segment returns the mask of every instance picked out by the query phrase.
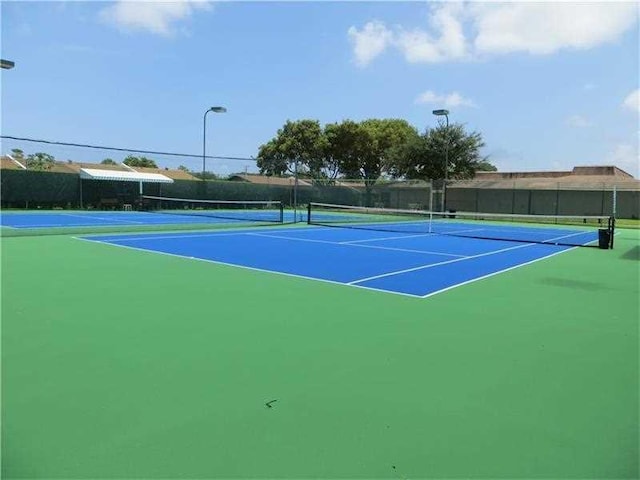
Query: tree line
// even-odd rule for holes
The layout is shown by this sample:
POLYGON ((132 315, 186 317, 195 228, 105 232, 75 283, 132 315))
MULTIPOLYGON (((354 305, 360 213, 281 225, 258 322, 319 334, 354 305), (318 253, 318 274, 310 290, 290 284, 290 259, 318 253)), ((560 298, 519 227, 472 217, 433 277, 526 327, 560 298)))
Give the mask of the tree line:
POLYGON ((322 126, 318 120, 305 119, 294 121, 287 121, 272 139, 259 147, 257 164, 262 174, 279 176, 293 174, 329 181, 342 177, 362 180, 368 187, 384 176, 399 179, 463 179, 473 177, 476 171, 493 171, 498 170, 479 152, 485 144, 479 132, 468 133, 462 124, 439 125, 422 133, 403 119, 370 119, 359 122, 347 120, 322 126))
MULTIPOLYGON (((476 171, 495 171, 496 169, 480 151, 485 144, 479 132, 467 132, 462 124, 439 125, 421 133, 404 119, 369 119, 359 122, 347 120, 322 126, 318 120, 303 119, 286 122, 273 138, 259 147, 256 164, 262 174, 272 176, 295 175, 330 182, 338 178, 360 179, 368 189, 381 178, 432 180, 437 179, 464 179, 473 177, 476 171)), ((55 164, 55 158, 50 154, 39 152, 25 156, 22 150, 13 148, 12 153, 15 159, 24 162, 30 170, 50 170, 55 164)), ((121 162, 129 166, 159 168, 154 160, 143 156, 129 155, 121 162)), ((182 164, 179 168, 201 179, 202 172, 192 172, 182 164)), ((118 164, 112 158, 105 158, 100 164, 118 164)), ((205 179, 217 178, 212 172, 205 172, 205 179)))

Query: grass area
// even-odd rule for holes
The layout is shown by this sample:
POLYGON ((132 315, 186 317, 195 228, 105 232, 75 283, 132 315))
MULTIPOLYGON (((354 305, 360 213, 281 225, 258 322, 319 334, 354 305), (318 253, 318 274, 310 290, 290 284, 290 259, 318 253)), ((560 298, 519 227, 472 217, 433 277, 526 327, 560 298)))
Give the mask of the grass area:
POLYGON ((428 298, 417 299, 80 241, 66 235, 2 239, 2 478, 301 478, 638 478, 638 316, 640 231, 620 229, 614 251, 581 248, 428 298))

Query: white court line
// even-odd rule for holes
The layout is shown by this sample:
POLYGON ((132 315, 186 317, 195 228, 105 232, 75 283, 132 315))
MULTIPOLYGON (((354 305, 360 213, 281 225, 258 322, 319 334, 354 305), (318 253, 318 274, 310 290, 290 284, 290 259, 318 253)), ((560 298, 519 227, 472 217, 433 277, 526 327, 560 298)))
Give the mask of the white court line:
POLYGON ((442 289, 431 292, 425 295, 419 298, 427 298, 434 295, 465 285, 481 280, 524 266, 529 265, 538 261, 549 258, 553 256, 568 252, 580 247, 577 246, 576 247, 572 247, 552 253, 548 255, 541 257, 535 259, 527 262, 518 264, 507 268, 478 277, 446 287, 442 289))
POLYGON ((535 245, 536 244, 525 244, 493 251, 483 253, 472 256, 439 262, 396 271, 360 279, 347 283, 350 285, 368 281, 411 272, 430 268, 438 266, 482 257, 517 249, 535 245))
MULTIPOLYGON (((9 228, 13 228, 21 230, 24 229, 52 228, 56 228, 60 229, 76 227, 99 228, 110 228, 122 226, 126 226, 128 225, 114 224, 96 224, 78 223, 62 224, 59 223, 55 224, 41 224, 27 225, 16 227, 7 227, 9 228)), ((103 235, 104 233, 99 234, 103 235)))
POLYGON ((429 251, 408 249, 389 247, 369 245, 351 244, 347 244, 340 242, 333 242, 324 240, 308 239, 267 234, 253 233, 246 233, 246 235, 281 239, 315 243, 319 243, 344 246, 353 247, 370 248, 374 249, 398 251, 412 253, 429 254, 443 256, 463 258, 467 258, 468 256, 453 254, 429 251))
MULTIPOLYGON (((573 247, 567 248, 533 260, 523 263, 495 272, 463 282, 429 293, 420 298, 425 298, 456 288, 460 286, 469 284, 474 282, 480 280, 502 273, 524 266, 529 265, 538 261, 552 257, 559 254, 568 252, 580 247, 578 245, 573 247)), ((596 240, 592 240, 581 244, 584 246, 594 242, 596 240)))
MULTIPOLYGON (((523 263, 492 273, 447 287, 443 289, 429 293, 425 295, 418 295, 391 290, 387 290, 378 288, 355 284, 351 282, 347 283, 329 280, 316 277, 311 277, 272 270, 268 270, 259 268, 213 260, 191 257, 124 245, 120 245, 107 240, 95 240, 89 237, 71 237, 77 240, 82 240, 94 243, 99 243, 154 254, 159 254, 173 257, 182 258, 233 267, 303 279, 323 282, 335 285, 348 285, 352 287, 373 291, 413 298, 418 298, 422 299, 483 279, 539 261, 556 255, 574 250, 578 246, 569 248, 523 263)), ((477 257, 535 245, 540 243, 531 243, 478 255, 477 257)), ((222 233, 215 233, 204 235, 206 236, 243 234, 247 232, 242 230, 235 233, 224 234, 222 233)), ((457 259, 440 263, 440 264, 451 263, 476 257, 469 257, 462 259, 457 259)), ((298 227, 293 229, 284 229, 278 231, 301 231, 298 227)), ((583 244, 586 245, 594 241, 590 241, 583 244)), ((149 238, 162 238, 160 237, 146 237, 149 238)), ((417 269, 424 268, 419 266, 417 269)))
MULTIPOLYGON (((529 247, 535 245, 541 245, 541 243, 527 243, 525 244, 506 248, 475 255, 457 259, 434 263, 393 272, 378 275, 353 281, 348 283, 350 285, 372 280, 420 270, 431 268, 437 266, 473 259, 522 248, 529 247)), ((576 234, 566 235, 545 241, 550 242, 575 235, 576 234)))
MULTIPOLYGON (((231 231, 225 230, 220 230, 216 232, 204 232, 200 233, 196 231, 190 234, 186 233, 162 235, 161 233, 155 234, 152 232, 142 232, 135 236, 120 238, 118 236, 117 232, 105 235, 109 237, 118 237, 107 240, 104 242, 136 241, 144 240, 191 238, 222 236, 230 236, 246 234, 249 229, 245 227, 246 228, 231 231)), ((278 229, 279 232, 300 231, 300 228, 294 228, 292 229, 278 229)), ((106 236, 103 234, 98 234, 98 236, 106 236)), ((94 239, 91 237, 84 237, 88 239, 94 239)), ((273 227, 265 227, 269 229, 273 227)), ((162 226, 160 223, 158 226, 162 226)))
MULTIPOLYGON (((551 239, 539 241, 543 244, 549 244, 547 243, 570 237, 580 235, 582 235, 586 233, 591 233, 593 232, 582 231, 580 232, 574 233, 557 237, 551 239)), ((596 240, 592 240, 584 244, 589 243, 590 243, 596 240)))
POLYGON ((63 214, 62 215, 71 217, 80 218, 86 219, 86 218, 99 220, 111 222, 129 223, 142 224, 147 224, 147 222, 143 222, 130 220, 123 220, 107 218, 98 216, 88 215, 63 214))
POLYGON ((380 241, 397 239, 414 238, 430 236, 434 236, 434 233, 423 233, 425 234, 407 235, 387 237, 374 238, 359 240, 352 240, 350 241, 336 242, 342 244, 355 244, 363 242, 371 242, 380 240, 380 241))
POLYGON ((448 235, 452 234, 454 235, 460 233, 467 233, 471 232, 484 231, 488 229, 486 228, 475 228, 473 229, 453 230, 444 231, 440 232, 433 232, 436 234, 448 235))
MULTIPOLYGON (((272 274, 275 274, 289 277, 322 282, 342 286, 348 285, 347 283, 314 277, 290 273, 274 270, 269 270, 256 267, 252 267, 240 264, 236 264, 219 261, 169 253, 155 250, 151 250, 142 248, 116 244, 108 241, 96 240, 80 237, 71 237, 77 240, 100 244, 139 251, 151 254, 159 254, 184 259, 199 261, 249 270, 272 274)), ((413 298, 421 298, 421 296, 397 291, 393 291, 358 285, 352 285, 355 287, 367 290, 393 294, 413 298)))

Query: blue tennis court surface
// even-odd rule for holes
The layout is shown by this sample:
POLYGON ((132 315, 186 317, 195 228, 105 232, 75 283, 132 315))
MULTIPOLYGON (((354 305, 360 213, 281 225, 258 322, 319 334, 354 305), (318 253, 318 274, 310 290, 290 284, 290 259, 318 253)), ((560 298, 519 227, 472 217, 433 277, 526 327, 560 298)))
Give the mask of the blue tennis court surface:
MULTIPOLYGON (((99 211, 90 212, 78 211, 41 212, 25 213, 3 212, 0 216, 0 225, 7 228, 25 229, 79 227, 125 226, 197 224, 214 224, 248 222, 273 222, 279 217, 279 211, 252 211, 250 215, 242 211, 235 212, 231 211, 226 215, 216 216, 209 216, 204 212, 199 213, 195 211, 189 214, 136 212, 116 211, 111 212, 99 211)), ((293 212, 285 212, 284 221, 293 221, 293 212)))
POLYGON ((417 297, 425 297, 569 250, 575 247, 544 244, 457 237, 435 234, 405 234, 365 230, 310 226, 305 228, 275 228, 203 233, 161 233, 134 235, 128 234, 92 236, 82 239, 118 246, 282 274, 417 297))

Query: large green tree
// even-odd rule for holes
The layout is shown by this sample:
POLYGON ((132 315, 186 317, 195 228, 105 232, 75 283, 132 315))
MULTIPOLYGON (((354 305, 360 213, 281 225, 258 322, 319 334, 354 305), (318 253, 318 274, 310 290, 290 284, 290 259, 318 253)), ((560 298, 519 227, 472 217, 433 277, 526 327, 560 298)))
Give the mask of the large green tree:
POLYGON ((131 167, 141 167, 154 168, 158 168, 158 167, 154 160, 148 158, 143 156, 137 157, 138 156, 129 155, 124 159, 123 163, 131 167))
POLYGON ((51 155, 41 152, 36 153, 28 155, 26 159, 26 165, 28 169, 37 170, 50 170, 55 164, 55 158, 51 155))
POLYGON ((326 141, 325 153, 324 158, 326 175, 328 179, 333 180, 340 174, 347 175, 351 173, 359 179, 360 175, 355 173, 358 169, 358 165, 363 164, 367 149, 371 143, 371 138, 366 130, 360 124, 350 120, 346 120, 340 123, 327 124, 324 130, 326 141))
POLYGON ((391 150, 391 165, 390 172, 396 177, 427 180, 445 178, 445 162, 447 167, 446 172, 446 179, 465 179, 473 177, 476 171, 481 170, 496 171, 495 167, 490 164, 487 157, 482 156, 480 150, 485 145, 480 133, 476 132, 467 133, 462 124, 453 124, 448 127, 442 125, 436 128, 427 130, 423 135, 410 139, 391 150))
POLYGON ((477 166, 476 171, 480 171, 495 172, 498 170, 496 166, 492 164, 487 160, 483 160, 479 162, 477 166))
POLYGON ((373 185, 380 177, 383 172, 387 171, 393 167, 391 152, 394 148, 418 136, 417 130, 406 121, 401 119, 369 119, 358 124, 358 128, 352 129, 353 137, 353 151, 340 162, 340 171, 347 177, 363 179, 367 187, 373 185))
POLYGON ((276 136, 260 147, 257 162, 261 174, 276 175, 293 173, 297 161, 299 173, 313 178, 331 181, 339 175, 364 181, 368 193, 383 173, 393 167, 389 153, 394 147, 419 136, 417 130, 403 119, 370 119, 360 122, 346 120, 339 123, 331 123, 322 128, 319 122, 315 120, 288 121, 278 132, 276 136))
POLYGON ((257 159, 257 164, 261 173, 269 175, 281 175, 294 172, 297 164, 298 169, 303 173, 309 174, 313 177, 322 175, 325 163, 326 138, 318 120, 305 119, 297 121, 287 121, 283 127, 278 130, 276 137, 260 147, 257 159))
POLYGON ((117 164, 113 159, 109 158, 104 158, 100 163, 100 164, 105 165, 117 165, 117 164))
POLYGON ((12 155, 14 159, 19 161, 24 160, 24 154, 23 150, 16 148, 15 148, 11 150, 11 155, 12 155))
POLYGON ((277 138, 275 138, 270 140, 266 143, 260 146, 256 162, 261 174, 264 174, 270 176, 277 176, 282 175, 289 171, 293 172, 290 161, 280 150, 277 138))

